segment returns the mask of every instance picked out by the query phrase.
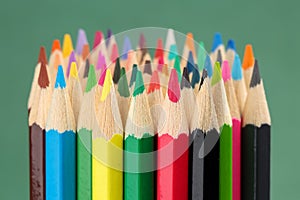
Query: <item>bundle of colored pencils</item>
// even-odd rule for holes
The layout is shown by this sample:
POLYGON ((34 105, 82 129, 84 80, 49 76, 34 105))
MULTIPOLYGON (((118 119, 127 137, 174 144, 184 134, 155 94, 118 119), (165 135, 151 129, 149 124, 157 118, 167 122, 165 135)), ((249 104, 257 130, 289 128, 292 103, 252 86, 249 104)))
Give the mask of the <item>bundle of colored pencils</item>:
POLYGON ((132 48, 130 37, 124 37, 123 51, 119 54, 119 44, 110 29, 105 37, 101 31, 96 31, 92 51, 84 31, 79 29, 76 47, 74 50, 70 34, 64 36, 62 48, 58 39, 54 40, 49 60, 47 60, 45 47, 41 47, 37 64, 35 68, 28 104, 30 160, 30 199, 65 200, 122 200, 154 200, 200 200, 232 200, 270 200, 270 130, 271 122, 263 84, 259 71, 258 62, 254 56, 252 46, 246 45, 242 63, 236 50, 234 40, 229 40, 226 49, 219 32, 214 35, 211 53, 207 53, 202 42, 197 43, 190 32, 187 36, 181 56, 178 52, 174 30, 168 29, 165 48, 162 39, 158 38, 154 54, 147 48, 145 35, 141 34, 137 48, 132 48))

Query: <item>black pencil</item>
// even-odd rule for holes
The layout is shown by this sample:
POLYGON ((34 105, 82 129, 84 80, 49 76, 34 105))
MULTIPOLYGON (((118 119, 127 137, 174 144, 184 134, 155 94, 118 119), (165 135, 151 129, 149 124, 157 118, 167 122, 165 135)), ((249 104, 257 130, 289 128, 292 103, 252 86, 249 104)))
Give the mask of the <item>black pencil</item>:
POLYGON ((250 83, 249 93, 245 105, 243 115, 242 142, 242 200, 266 200, 270 199, 270 135, 271 121, 262 80, 259 73, 258 62, 255 61, 252 77, 250 83))

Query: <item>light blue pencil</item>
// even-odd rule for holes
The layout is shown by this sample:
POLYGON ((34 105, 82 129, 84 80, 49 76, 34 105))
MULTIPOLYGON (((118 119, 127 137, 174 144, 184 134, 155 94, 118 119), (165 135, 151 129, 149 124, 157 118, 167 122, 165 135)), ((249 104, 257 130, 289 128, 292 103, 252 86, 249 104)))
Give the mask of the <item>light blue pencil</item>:
POLYGON ((54 89, 46 127, 46 142, 45 140, 46 148, 46 200, 75 200, 76 196, 76 163, 75 159, 76 145, 75 129, 76 129, 74 117, 67 89, 62 66, 59 66, 54 89))

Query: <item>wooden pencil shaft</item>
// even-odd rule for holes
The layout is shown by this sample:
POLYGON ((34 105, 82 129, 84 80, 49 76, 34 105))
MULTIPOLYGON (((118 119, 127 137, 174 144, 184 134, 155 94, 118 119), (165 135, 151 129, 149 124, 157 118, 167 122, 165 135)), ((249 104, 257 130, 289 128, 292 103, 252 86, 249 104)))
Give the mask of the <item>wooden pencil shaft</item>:
POLYGON ((40 126, 35 123, 33 123, 29 128, 30 132, 29 136, 30 148, 30 199, 33 200, 44 200, 45 198, 45 144, 45 130, 43 130, 40 126))

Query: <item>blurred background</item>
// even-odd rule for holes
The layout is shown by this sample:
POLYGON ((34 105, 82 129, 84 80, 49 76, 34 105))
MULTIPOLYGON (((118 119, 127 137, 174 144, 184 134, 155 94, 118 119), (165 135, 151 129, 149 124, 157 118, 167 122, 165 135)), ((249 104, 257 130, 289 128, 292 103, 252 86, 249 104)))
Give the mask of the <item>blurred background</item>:
POLYGON ((272 119, 271 199, 276 200, 287 199, 292 200, 300 199, 299 184, 300 175, 299 144, 300 136, 297 126, 300 110, 298 104, 300 100, 299 85, 296 81, 300 71, 296 59, 299 55, 300 17, 299 7, 300 2, 292 0, 281 1, 277 0, 254 0, 250 1, 232 0, 203 0, 187 1, 153 0, 149 1, 133 0, 128 1, 64 0, 35 0, 19 1, 13 0, 7 1, 3 0, 0 7, 0 33, 1 79, 0 90, 2 94, 0 98, 1 111, 0 120, 1 127, 0 140, 0 199, 6 200, 15 199, 29 199, 29 179, 27 109, 27 100, 40 46, 45 45, 48 55, 54 38, 62 39, 64 33, 70 33, 73 37, 73 44, 76 44, 77 32, 79 28, 85 29, 91 45, 95 30, 101 30, 106 33, 108 27, 115 33, 138 27, 156 27, 171 28, 182 33, 193 32, 195 41, 204 41, 208 50, 210 50, 214 31, 222 32, 224 43, 230 38, 235 39, 238 53, 242 56, 244 47, 247 42, 253 44, 255 56, 259 61, 261 74, 263 78, 272 119))

